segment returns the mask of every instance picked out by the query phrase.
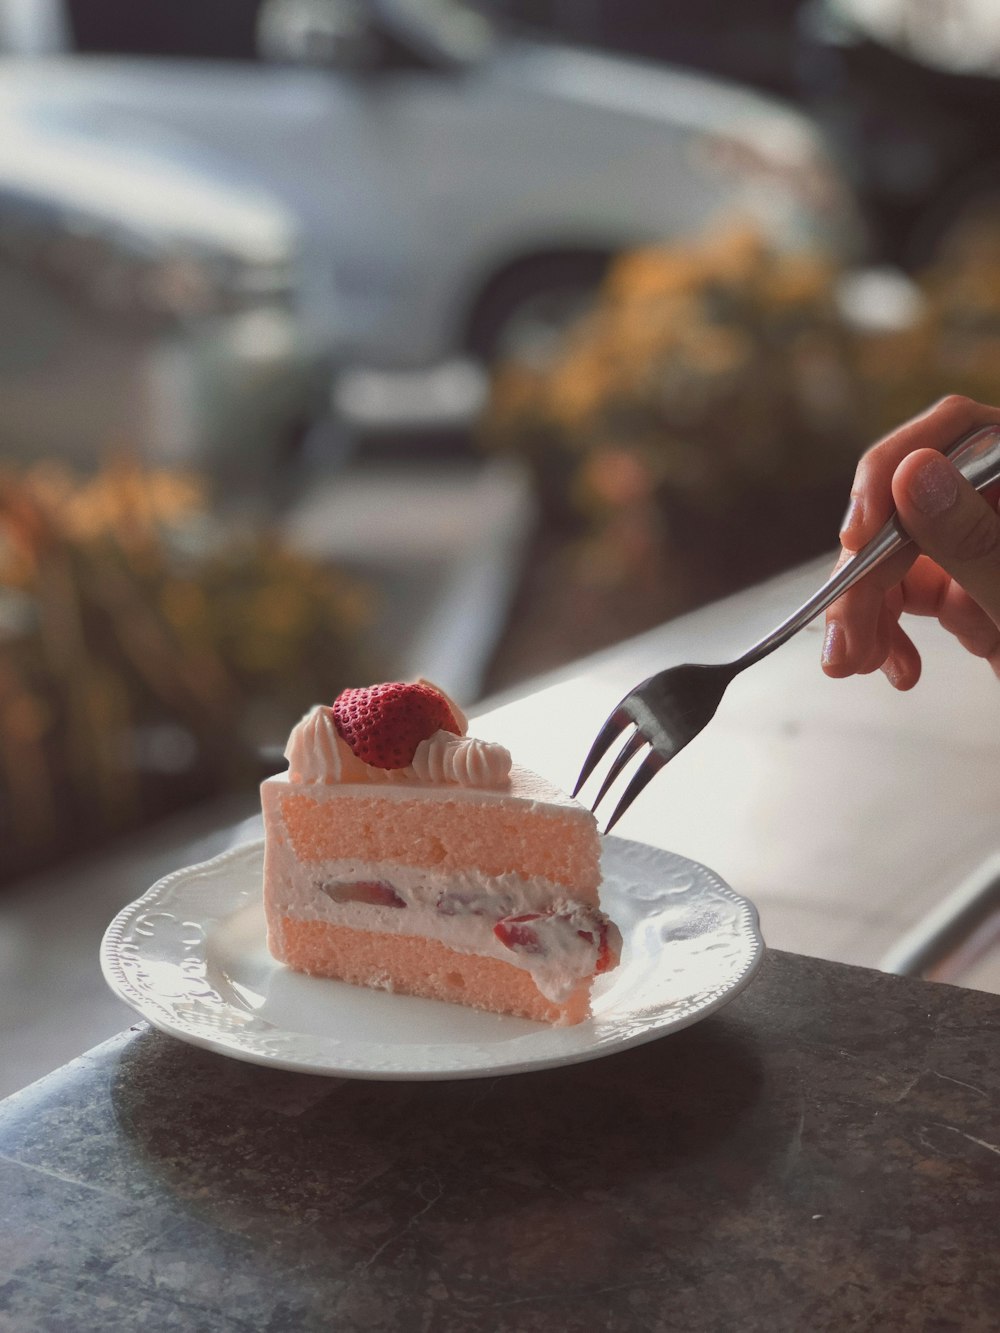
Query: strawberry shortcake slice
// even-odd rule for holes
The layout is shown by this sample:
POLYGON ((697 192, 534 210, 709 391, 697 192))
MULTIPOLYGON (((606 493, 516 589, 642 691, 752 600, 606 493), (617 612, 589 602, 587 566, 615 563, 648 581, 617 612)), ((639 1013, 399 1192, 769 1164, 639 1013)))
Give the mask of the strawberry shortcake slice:
POLYGON ((599 838, 595 819, 587 809, 531 771, 513 764, 505 748, 467 736, 466 718, 446 695, 427 681, 345 690, 330 706, 318 705, 293 728, 286 750, 289 771, 261 784, 265 834, 264 898, 270 951, 278 960, 301 972, 556 1024, 576 1024, 588 1015, 593 979, 618 964, 620 934, 600 908, 599 838))

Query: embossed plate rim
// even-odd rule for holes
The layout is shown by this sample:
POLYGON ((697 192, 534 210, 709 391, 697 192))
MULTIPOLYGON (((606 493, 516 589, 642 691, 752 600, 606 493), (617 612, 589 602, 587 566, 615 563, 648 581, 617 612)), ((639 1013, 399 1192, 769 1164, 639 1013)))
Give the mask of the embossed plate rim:
MULTIPOLYGON (((348 1040, 280 1027, 208 985, 208 950, 214 930, 259 901, 262 840, 242 844, 201 863, 180 868, 156 882, 144 895, 123 909, 109 925, 101 945, 101 968, 111 989, 159 1030, 195 1045, 248 1062, 293 1071, 352 1078, 399 1080, 433 1080, 498 1076, 586 1061, 651 1041, 700 1021, 730 1001, 749 984, 763 960, 765 947, 756 907, 705 865, 646 844, 610 837, 602 839, 609 912, 622 924, 626 945, 621 967, 598 984, 608 992, 604 1004, 595 990, 595 1016, 576 1026, 559 1028, 496 1017, 497 1025, 518 1024, 503 1044, 454 1039, 425 1044, 350 1043, 349 1000, 338 1017, 348 1017, 348 1040), (695 891, 687 915, 710 901, 732 909, 727 936, 739 966, 688 996, 656 997, 657 967, 664 955, 643 939, 660 913, 632 891, 661 886, 687 875, 695 891), (140 986, 136 978, 151 961, 150 945, 158 916, 176 922, 163 908, 197 880, 201 882, 200 912, 184 923, 191 937, 172 963, 191 979, 188 991, 179 996, 161 992, 154 979, 140 986), (626 992, 622 1004, 611 1002, 618 991, 626 992), (639 1000, 628 999, 630 981, 639 1000)), ((436 1004, 393 995, 392 1005, 436 1004)), ((347 998, 356 990, 333 981, 347 998)), ((660 890, 667 896, 683 893, 682 888, 660 890)), ((465 1011, 456 1005, 458 1027, 465 1011)))

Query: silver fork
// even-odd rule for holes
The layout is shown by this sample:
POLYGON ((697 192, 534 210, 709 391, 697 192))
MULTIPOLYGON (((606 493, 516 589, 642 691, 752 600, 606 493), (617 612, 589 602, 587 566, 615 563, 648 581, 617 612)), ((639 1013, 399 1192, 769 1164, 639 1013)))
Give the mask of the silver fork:
MULTIPOLYGON (((842 565, 800 608, 733 662, 719 664, 683 664, 658 672, 632 689, 613 710, 597 736, 583 764, 573 795, 577 795, 611 746, 632 724, 636 727, 609 768, 593 805, 595 811, 617 778, 646 745, 649 749, 618 803, 606 827, 608 833, 652 778, 711 721, 729 684, 740 672, 764 658, 808 624, 864 575, 911 541, 895 511, 875 537, 842 565)), ((944 451, 978 491, 1000 480, 1000 427, 990 426, 970 432, 944 451)))

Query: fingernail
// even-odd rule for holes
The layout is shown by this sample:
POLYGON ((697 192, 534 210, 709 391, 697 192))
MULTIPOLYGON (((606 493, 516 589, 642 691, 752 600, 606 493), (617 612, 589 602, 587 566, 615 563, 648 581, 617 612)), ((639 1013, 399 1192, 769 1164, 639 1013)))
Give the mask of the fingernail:
POLYGON ((902 677, 901 667, 894 657, 890 655, 882 665, 881 670, 893 687, 898 687, 902 677))
POLYGON ((909 496, 915 507, 928 517, 935 517, 945 512, 955 504, 958 494, 957 478, 950 464, 942 458, 930 458, 918 469, 910 481, 909 496))
POLYGON ((822 661, 825 666, 837 668, 843 664, 846 653, 846 638, 842 627, 837 621, 831 621, 827 626, 822 649, 822 661))
POLYGON ((843 534, 851 530, 860 519, 862 515, 863 507, 860 498, 852 495, 842 520, 839 531, 843 534))

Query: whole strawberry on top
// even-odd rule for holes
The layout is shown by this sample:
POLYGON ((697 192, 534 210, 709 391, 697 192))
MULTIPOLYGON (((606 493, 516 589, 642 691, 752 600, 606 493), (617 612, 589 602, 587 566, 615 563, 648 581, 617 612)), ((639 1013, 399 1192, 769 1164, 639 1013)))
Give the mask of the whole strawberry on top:
POLYGON ((357 758, 374 767, 385 769, 402 769, 411 763, 419 743, 442 729, 460 736, 462 727, 449 702, 442 693, 426 683, 388 682, 371 686, 344 690, 335 700, 332 706, 334 724, 338 733, 357 758))

